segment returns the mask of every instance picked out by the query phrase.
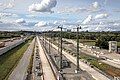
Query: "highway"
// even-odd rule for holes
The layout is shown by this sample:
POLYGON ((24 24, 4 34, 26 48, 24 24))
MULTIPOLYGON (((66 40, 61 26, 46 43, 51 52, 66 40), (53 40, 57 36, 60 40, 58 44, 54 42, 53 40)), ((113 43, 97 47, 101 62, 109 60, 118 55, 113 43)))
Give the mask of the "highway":
POLYGON ((43 73, 44 80, 56 80, 56 78, 52 69, 49 62, 43 49, 39 39, 37 35, 37 44, 38 42, 39 53, 41 61, 43 73))
POLYGON ((33 39, 33 40, 28 48, 21 59, 18 64, 12 72, 9 77, 8 80, 25 80, 27 76, 27 70, 30 60, 33 50, 35 41, 35 39, 33 39))
POLYGON ((19 45, 25 41, 27 39, 25 38, 23 39, 21 38, 16 40, 5 42, 5 47, 0 48, 0 55, 1 55, 15 47, 19 45))
MULTIPOLYGON (((94 79, 99 80, 111 80, 105 76, 92 68, 86 64, 80 61, 79 62, 80 67, 84 72, 84 70, 88 72, 90 74, 91 74, 94 79)), ((74 57, 66 52, 64 51, 63 50, 63 55, 73 63, 76 65, 76 57, 74 57)), ((58 48, 56 45, 52 44, 52 45, 55 49, 59 49, 58 48)), ((48 42, 47 39, 46 41, 48 42)))

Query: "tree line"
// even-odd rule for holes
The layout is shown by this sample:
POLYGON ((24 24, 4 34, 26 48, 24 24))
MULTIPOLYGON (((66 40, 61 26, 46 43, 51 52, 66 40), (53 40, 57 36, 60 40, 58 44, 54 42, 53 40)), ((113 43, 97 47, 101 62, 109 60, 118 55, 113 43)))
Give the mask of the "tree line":
MULTIPOLYGON (((95 46, 97 46, 101 48, 108 49, 109 44, 107 43, 110 41, 115 41, 120 42, 120 32, 79 32, 79 39, 96 40, 95 41, 95 46)), ((76 36, 76 32, 62 32, 62 36, 63 38, 72 39, 76 39, 77 37, 76 36)), ((48 33, 48 36, 56 37, 60 36, 60 32, 56 32, 58 31, 54 32, 56 31, 52 32, 45 32, 48 33)), ((118 47, 120 47, 119 45, 118 47)))

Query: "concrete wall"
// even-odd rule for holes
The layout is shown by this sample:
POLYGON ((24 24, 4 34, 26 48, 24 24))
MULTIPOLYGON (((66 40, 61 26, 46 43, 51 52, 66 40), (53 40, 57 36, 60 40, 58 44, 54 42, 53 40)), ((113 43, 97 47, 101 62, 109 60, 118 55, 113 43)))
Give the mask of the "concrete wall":
POLYGON ((13 44, 9 46, 7 46, 1 49, 0 51, 0 55, 1 55, 12 49, 21 44, 24 42, 25 42, 26 38, 22 40, 20 40, 20 41, 13 44))
POLYGON ((117 52, 117 41, 109 41, 109 52, 117 52))

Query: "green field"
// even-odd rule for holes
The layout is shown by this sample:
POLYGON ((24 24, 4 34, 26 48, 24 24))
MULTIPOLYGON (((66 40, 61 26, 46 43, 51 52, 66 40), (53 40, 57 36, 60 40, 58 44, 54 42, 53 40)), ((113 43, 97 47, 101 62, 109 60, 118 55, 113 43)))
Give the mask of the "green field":
POLYGON ((9 75, 17 64, 21 58, 28 47, 30 42, 32 41, 32 37, 31 39, 27 41, 24 43, 23 43, 15 48, 9 51, 3 55, 0 56, 0 80, 6 80, 7 79, 9 75))
POLYGON ((13 38, 15 37, 13 36, 14 37, 8 36, 1 36, 0 34, 0 40, 8 39, 13 38))
POLYGON ((80 42, 84 44, 84 45, 95 46, 95 40, 87 40, 83 39, 85 40, 81 39, 80 38, 80 42))
MULTIPOLYGON (((83 45, 95 46, 95 40, 82 39, 80 39, 79 42, 85 44, 83 45)), ((76 39, 72 39, 75 40, 76 42, 76 39)))
POLYGON ((117 43, 117 44, 120 49, 120 42, 117 43))
MULTIPOLYGON (((83 43, 84 45, 95 46, 95 40, 92 40, 80 39, 80 43, 83 43)), ((120 49, 120 42, 117 43, 117 44, 120 49)), ((75 39, 74 38, 74 40, 75 40, 75 39)))
POLYGON ((120 69, 114 67, 102 62, 98 59, 92 56, 85 54, 81 54, 80 57, 80 59, 88 60, 86 61, 91 63, 90 64, 94 66, 100 70, 112 76, 112 77, 116 76, 120 76, 119 72, 120 74, 120 69))

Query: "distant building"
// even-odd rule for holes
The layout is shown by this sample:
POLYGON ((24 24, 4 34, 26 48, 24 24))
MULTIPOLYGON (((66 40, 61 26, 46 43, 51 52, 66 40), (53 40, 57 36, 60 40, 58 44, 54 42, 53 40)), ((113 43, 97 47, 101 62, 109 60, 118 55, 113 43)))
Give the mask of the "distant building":
POLYGON ((67 29, 67 32, 71 32, 71 29, 67 29))
POLYGON ((117 41, 109 41, 109 52, 117 52, 117 41))

